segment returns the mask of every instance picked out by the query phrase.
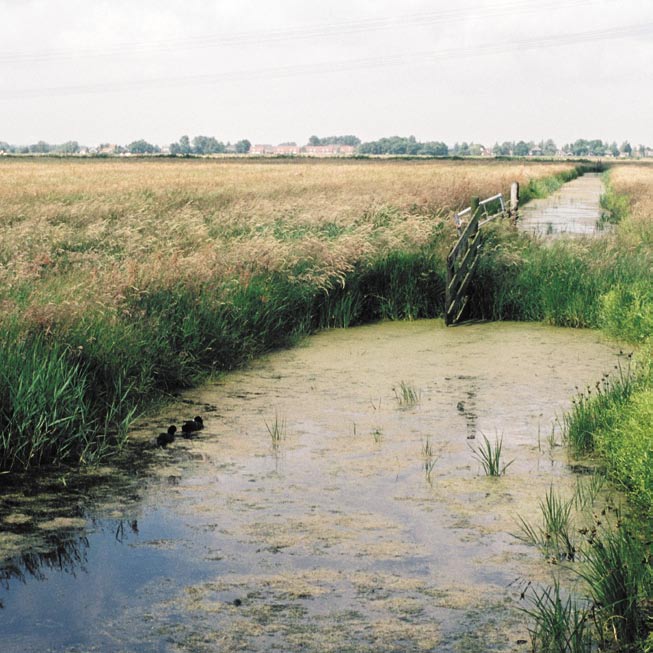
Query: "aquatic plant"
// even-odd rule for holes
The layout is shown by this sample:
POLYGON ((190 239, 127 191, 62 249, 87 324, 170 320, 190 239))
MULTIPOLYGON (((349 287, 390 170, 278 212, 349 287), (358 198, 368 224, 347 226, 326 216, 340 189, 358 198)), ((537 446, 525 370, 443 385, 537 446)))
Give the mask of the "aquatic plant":
POLYGON ((393 387, 394 394, 400 408, 408 408, 413 407, 419 404, 421 400, 421 392, 416 388, 414 384, 402 380, 397 387, 393 387))
POLYGON ((579 573, 586 582, 593 602, 596 622, 602 639, 612 650, 642 650, 637 645, 651 632, 651 598, 653 594, 653 574, 651 570, 651 550, 629 530, 635 525, 623 525, 615 531, 605 531, 587 550, 587 561, 579 573))
POLYGON ((561 590, 559 579, 554 577, 553 585, 539 590, 533 590, 529 597, 532 607, 522 609, 532 620, 532 625, 530 629, 533 651, 544 653, 591 653, 596 650, 596 642, 592 630, 592 614, 586 602, 579 602, 569 595, 563 597, 561 590))
POLYGON ((286 436, 286 418, 280 418, 277 412, 275 411, 274 419, 269 422, 265 421, 265 425, 271 440, 273 448, 278 448, 281 442, 286 436))
POLYGON ((572 515, 573 498, 569 500, 564 500, 551 485, 543 500, 538 503, 541 515, 541 525, 534 525, 518 515, 518 522, 520 531, 516 537, 536 546, 547 556, 551 556, 554 561, 561 560, 574 561, 577 552, 572 515))
POLYGON ((422 464, 427 482, 432 484, 432 472, 439 458, 439 454, 437 454, 428 436, 422 443, 422 454, 423 462, 422 464))
POLYGON ((514 461, 513 459, 507 463, 502 463, 502 457, 503 437, 496 437, 493 443, 483 434, 481 434, 483 441, 475 448, 471 447, 474 456, 481 464, 485 475, 497 477, 505 474, 506 470, 514 461))

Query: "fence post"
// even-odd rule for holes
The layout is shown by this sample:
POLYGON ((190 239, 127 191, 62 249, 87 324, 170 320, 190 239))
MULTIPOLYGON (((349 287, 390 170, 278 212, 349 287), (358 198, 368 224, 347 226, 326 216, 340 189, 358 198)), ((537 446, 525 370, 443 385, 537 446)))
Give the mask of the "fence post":
POLYGON ((509 214, 513 224, 516 224, 518 218, 519 198, 519 182, 513 182, 511 186, 510 197, 510 205, 509 214))
POLYGON ((480 198, 477 196, 475 196, 471 198, 470 206, 471 210, 470 219, 473 218, 480 204, 480 198))

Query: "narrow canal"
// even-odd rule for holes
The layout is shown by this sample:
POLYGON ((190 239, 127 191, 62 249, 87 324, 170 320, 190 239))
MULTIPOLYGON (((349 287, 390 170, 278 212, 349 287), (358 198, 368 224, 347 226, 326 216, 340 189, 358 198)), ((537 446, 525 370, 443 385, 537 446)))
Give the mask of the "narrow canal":
POLYGON ((381 324, 321 333, 297 348, 263 357, 249 368, 187 393, 133 436, 149 443, 171 422, 201 414, 207 427, 193 440, 178 439, 166 449, 145 448, 142 471, 98 470, 87 478, 43 485, 32 493, 20 488, 4 490, 0 504, 0 557, 5 560, 0 598, 0 635, 4 653, 39 651, 167 652, 232 651, 529 651, 521 594, 528 583, 547 582, 551 568, 539 553, 516 538, 518 515, 534 519, 539 501, 551 484, 569 494, 578 480, 562 447, 556 420, 569 405, 576 385, 592 384, 615 366, 617 351, 596 333, 517 323, 469 325, 447 330, 439 320, 381 324), (485 476, 474 454, 483 436, 503 438, 504 462, 514 461, 500 479, 485 476))
POLYGON ((601 211, 600 200, 604 187, 600 173, 587 173, 565 184, 557 191, 548 197, 531 201, 520 209, 520 219, 518 223, 520 228, 535 235, 551 237, 569 236, 573 237, 602 235, 603 230, 600 226, 601 211))

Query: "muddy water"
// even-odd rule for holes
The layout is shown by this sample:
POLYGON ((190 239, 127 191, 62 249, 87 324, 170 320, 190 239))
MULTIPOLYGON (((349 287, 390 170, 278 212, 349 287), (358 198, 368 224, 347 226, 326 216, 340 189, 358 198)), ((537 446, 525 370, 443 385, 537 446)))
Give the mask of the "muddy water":
POLYGON ((561 235, 576 236, 591 236, 603 233, 597 226, 601 217, 600 197, 604 190, 600 173, 586 173, 586 174, 564 185, 557 191, 548 197, 531 201, 520 210, 520 219, 518 223, 521 229, 540 236, 556 237, 561 235))
POLYGON ((0 594, 0 634, 3 652, 34 651, 526 651, 528 635, 519 595, 528 581, 546 582, 552 570, 537 552, 515 538, 517 515, 535 516, 537 503, 552 482, 569 493, 575 481, 562 448, 550 436, 554 420, 568 404, 576 384, 592 383, 615 364, 615 350, 595 333, 507 323, 444 328, 441 321, 417 321, 329 331, 308 339, 303 346, 258 360, 249 368, 189 393, 134 436, 148 441, 171 420, 201 412, 207 427, 196 440, 178 440, 166 450, 144 449, 156 473, 121 476, 118 492, 96 482, 91 489, 66 493, 74 481, 33 494, 6 491, 0 509, 3 524, 0 551, 11 558, 0 594), (472 451, 483 435, 503 435, 505 461, 515 460, 502 478, 484 477, 472 451), (414 406, 401 406, 395 392, 403 380, 420 395, 414 406))

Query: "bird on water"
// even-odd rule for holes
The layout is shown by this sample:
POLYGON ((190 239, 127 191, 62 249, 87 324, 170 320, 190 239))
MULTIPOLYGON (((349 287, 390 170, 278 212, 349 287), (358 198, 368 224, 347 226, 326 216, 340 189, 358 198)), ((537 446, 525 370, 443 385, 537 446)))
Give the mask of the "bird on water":
POLYGON ((182 434, 184 438, 190 438, 194 432, 198 431, 204 428, 203 420, 201 416, 197 416, 192 420, 190 420, 183 423, 182 428, 182 434))
POLYGON ((166 433, 160 433, 157 437, 157 446, 164 448, 175 440, 175 434, 178 428, 174 425, 170 425, 166 433))

